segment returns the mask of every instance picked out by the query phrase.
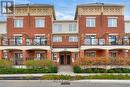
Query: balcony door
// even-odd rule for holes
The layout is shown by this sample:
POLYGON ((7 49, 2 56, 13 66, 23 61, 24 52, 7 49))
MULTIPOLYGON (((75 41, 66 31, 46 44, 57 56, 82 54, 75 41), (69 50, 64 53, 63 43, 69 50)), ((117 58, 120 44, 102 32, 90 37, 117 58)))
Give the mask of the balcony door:
POLYGON ((116 45, 117 37, 116 35, 109 35, 109 44, 112 45, 116 45))
POLYGON ((35 36, 34 43, 36 45, 45 45, 46 41, 45 36, 35 36))
POLYGON ((85 38, 85 44, 90 45, 94 45, 98 43, 96 37, 96 35, 87 35, 85 38))
POLYGON ((22 45, 22 36, 15 36, 14 39, 14 45, 22 45))

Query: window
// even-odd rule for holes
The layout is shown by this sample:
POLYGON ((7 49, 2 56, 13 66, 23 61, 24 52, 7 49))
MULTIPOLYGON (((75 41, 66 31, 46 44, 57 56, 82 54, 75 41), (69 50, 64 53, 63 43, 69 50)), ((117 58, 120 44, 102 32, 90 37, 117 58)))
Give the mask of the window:
POLYGON ((43 18, 36 18, 35 21, 36 28, 44 28, 45 24, 45 22, 43 18))
POLYGON ((98 44, 98 40, 96 39, 96 35, 86 35, 85 39, 84 44, 89 45, 94 45, 98 44))
POLYGON ((22 28, 23 26, 23 19, 14 19, 14 27, 17 28, 22 28))
POLYGON ((108 18, 108 27, 117 27, 117 18, 108 18))
POLYGON ((78 56, 78 52, 75 52, 74 55, 74 60, 77 60, 78 56))
POLYGON ((109 44, 114 45, 116 45, 117 40, 117 36, 115 35, 109 35, 109 44))
POLYGON ((91 17, 93 18, 89 17, 91 18, 86 18, 86 27, 95 27, 96 26, 96 22, 95 18, 91 17))
POLYGON ((8 59, 8 52, 4 50, 3 53, 3 57, 4 59, 8 59))
POLYGON ((53 42, 62 42, 62 36, 54 36, 53 38, 53 42))
POLYGON ((54 31, 55 33, 63 31, 62 30, 62 24, 54 24, 54 31))
POLYGON ((36 59, 34 60, 41 60, 45 59, 45 54, 41 52, 42 53, 38 52, 40 53, 36 53, 36 59))
POLYGON ((52 60, 56 60, 57 58, 57 53, 53 53, 52 58, 52 60))
POLYGON ((115 51, 110 51, 109 56, 113 58, 117 57, 117 52, 115 51))
POLYGON ((35 36, 34 43, 36 45, 45 45, 47 43, 47 39, 46 41, 45 36, 42 36, 38 35, 40 36, 35 36))
POLYGON ((69 42, 78 42, 78 37, 76 36, 69 36, 69 42))
POLYGON ((86 54, 87 57, 96 57, 96 52, 94 51, 87 51, 86 54))
POLYGON ((22 36, 14 36, 14 40, 15 38, 14 43, 16 45, 22 45, 22 36))
POLYGON ((75 32, 76 30, 76 24, 69 24, 69 32, 75 32))

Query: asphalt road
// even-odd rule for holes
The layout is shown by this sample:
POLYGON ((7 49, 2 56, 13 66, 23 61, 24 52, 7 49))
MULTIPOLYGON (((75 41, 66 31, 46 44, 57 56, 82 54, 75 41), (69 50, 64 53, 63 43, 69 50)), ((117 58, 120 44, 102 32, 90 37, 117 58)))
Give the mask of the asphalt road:
POLYGON ((23 80, 25 81, 21 80, 16 80, 18 81, 14 80, 5 80, 7 81, 3 80, 0 80, 0 87, 130 87, 130 81, 89 81, 91 80, 87 81, 63 81, 63 84, 62 81, 37 81, 39 80, 35 81, 31 81, 27 80, 29 81, 25 80, 27 81, 23 80))

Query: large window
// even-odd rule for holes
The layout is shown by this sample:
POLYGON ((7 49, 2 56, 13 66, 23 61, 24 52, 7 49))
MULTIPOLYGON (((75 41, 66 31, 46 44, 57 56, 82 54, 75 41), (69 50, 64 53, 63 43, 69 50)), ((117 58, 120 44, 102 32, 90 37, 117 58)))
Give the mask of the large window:
POLYGON ((62 42, 62 36, 54 36, 53 38, 53 42, 62 42))
POLYGON ((55 33, 63 31, 62 30, 62 24, 54 24, 54 31, 55 33))
POLYGON ((117 18, 108 18, 108 27, 117 27, 117 18))
POLYGON ((76 30, 76 24, 69 24, 69 32, 75 32, 76 30))
POLYGON ((90 17, 86 18, 86 27, 96 27, 96 19, 93 17, 90 17))
POLYGON ((14 19, 14 27, 17 28, 22 28, 23 26, 23 19, 14 19))
POLYGON ((78 37, 76 36, 69 36, 69 42, 78 42, 78 37))
POLYGON ((45 26, 45 22, 44 18, 36 18, 35 20, 35 24, 36 28, 44 28, 45 26))

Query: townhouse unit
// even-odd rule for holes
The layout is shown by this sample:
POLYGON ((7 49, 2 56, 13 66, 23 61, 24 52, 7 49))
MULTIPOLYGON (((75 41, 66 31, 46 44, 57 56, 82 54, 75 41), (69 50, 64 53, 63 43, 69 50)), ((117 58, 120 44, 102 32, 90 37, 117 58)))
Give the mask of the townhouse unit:
POLYGON ((82 4, 77 6, 75 14, 75 19, 73 20, 56 20, 54 8, 52 5, 40 4, 25 4, 15 5, 15 9, 14 10, 15 14, 9 14, 7 17, 7 37, 4 37, 0 39, 0 58, 8 59, 14 63, 15 65, 19 65, 23 64, 24 61, 31 60, 40 60, 47 59, 52 60, 59 63, 60 64, 71 64, 77 60, 77 59, 85 56, 92 57, 103 57, 101 56, 113 58, 116 57, 125 57, 129 56, 129 52, 130 46, 129 37, 125 36, 124 17, 124 5, 114 4, 94 3, 92 4, 82 4))

